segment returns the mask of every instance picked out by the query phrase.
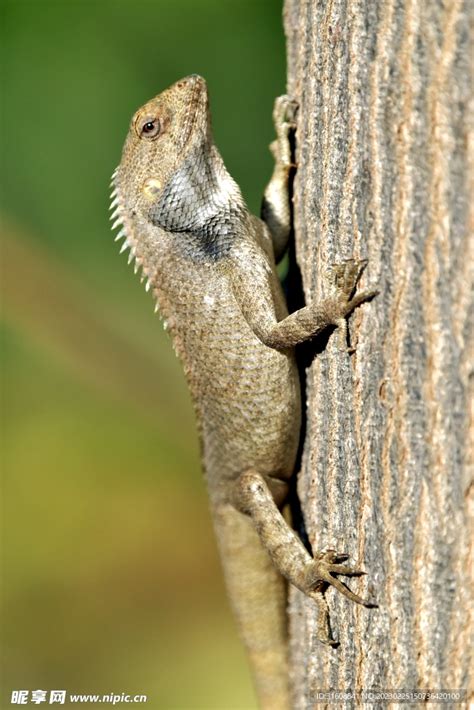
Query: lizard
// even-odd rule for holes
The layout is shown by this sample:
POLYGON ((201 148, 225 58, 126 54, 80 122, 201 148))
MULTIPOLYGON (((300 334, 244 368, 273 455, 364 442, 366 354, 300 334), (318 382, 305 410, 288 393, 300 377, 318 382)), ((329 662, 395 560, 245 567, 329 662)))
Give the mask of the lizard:
POLYGON ((275 99, 274 118, 277 138, 270 146, 276 161, 273 174, 264 193, 262 220, 249 212, 239 188, 227 170, 213 138, 206 81, 196 73, 178 81, 145 104, 133 115, 119 165, 112 176, 112 229, 121 228, 116 236, 146 280, 146 290, 151 290, 184 369, 197 417, 204 473, 207 482, 211 511, 228 593, 249 658, 260 706, 266 710, 290 708, 287 651, 286 606, 286 580, 314 600, 317 611, 317 636, 323 643, 334 645, 324 591, 330 584, 355 603, 373 606, 349 589, 337 576, 364 574, 346 564, 349 555, 331 550, 311 554, 282 514, 296 462, 302 415, 301 391, 294 347, 335 325, 345 341, 348 314, 376 294, 375 290, 356 290, 365 262, 352 259, 332 266, 330 279, 333 295, 289 314, 276 268, 289 239, 291 215, 288 180, 292 164, 290 137, 295 129, 296 103, 286 96, 275 99))

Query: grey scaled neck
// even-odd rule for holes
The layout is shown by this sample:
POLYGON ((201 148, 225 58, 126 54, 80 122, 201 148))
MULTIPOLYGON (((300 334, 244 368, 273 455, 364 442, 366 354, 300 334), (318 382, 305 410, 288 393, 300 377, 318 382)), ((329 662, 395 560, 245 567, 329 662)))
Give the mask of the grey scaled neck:
POLYGON ((186 255, 199 260, 206 258, 216 260, 225 256, 238 236, 246 216, 246 209, 239 188, 227 171, 216 147, 204 141, 191 151, 184 161, 171 177, 162 193, 158 202, 152 208, 150 218, 153 224, 169 232, 182 234, 180 248, 186 255))

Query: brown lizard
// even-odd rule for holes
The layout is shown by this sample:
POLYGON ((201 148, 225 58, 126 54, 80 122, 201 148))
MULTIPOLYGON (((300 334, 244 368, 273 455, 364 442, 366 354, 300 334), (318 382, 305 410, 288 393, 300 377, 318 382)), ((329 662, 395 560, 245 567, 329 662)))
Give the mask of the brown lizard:
POLYGON ((286 579, 314 600, 318 611, 318 638, 332 645, 327 605, 323 593, 329 583, 352 601, 370 606, 334 576, 362 574, 344 564, 348 556, 331 550, 311 555, 280 513, 295 466, 301 423, 300 385, 293 347, 335 324, 345 340, 346 315, 375 294, 375 290, 354 293, 364 262, 348 261, 332 268, 334 295, 289 314, 274 264, 284 251, 291 224, 287 179, 291 165, 290 132, 294 127, 295 104, 287 96, 276 99, 274 114, 277 138, 271 147, 276 160, 274 173, 264 195, 263 221, 249 213, 238 186, 228 173, 213 140, 206 82, 195 74, 177 82, 140 108, 133 116, 120 163, 113 176, 112 204, 114 227, 121 227, 117 237, 146 277, 146 290, 151 289, 184 367, 199 422, 203 464, 209 492, 214 525, 230 600, 249 656, 261 707, 273 710, 289 707, 286 638, 286 579))

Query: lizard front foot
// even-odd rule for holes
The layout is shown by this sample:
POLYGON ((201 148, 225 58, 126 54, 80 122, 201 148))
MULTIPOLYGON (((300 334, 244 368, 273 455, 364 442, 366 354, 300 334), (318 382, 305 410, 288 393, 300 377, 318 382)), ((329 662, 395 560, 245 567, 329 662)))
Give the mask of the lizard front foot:
POLYGON ((273 118, 277 139, 269 146, 277 164, 288 171, 291 167, 295 167, 293 160, 290 135, 296 128, 296 114, 298 106, 297 102, 286 95, 282 95, 275 99, 273 114, 273 118))
POLYGON ((333 264, 329 269, 326 276, 336 290, 336 300, 341 304, 344 315, 348 315, 355 308, 363 302, 372 298, 378 293, 378 289, 371 289, 360 291, 352 298, 362 274, 368 262, 366 259, 360 260, 350 259, 343 262, 333 264))
POLYGON ((332 321, 339 329, 339 335, 341 348, 350 352, 354 351, 350 348, 347 348, 346 344, 347 336, 347 325, 346 316, 350 314, 355 308, 364 302, 370 300, 378 294, 378 289, 367 289, 355 293, 356 288, 362 273, 368 263, 366 259, 360 260, 350 259, 343 262, 332 265, 327 273, 327 278, 331 285, 336 290, 334 302, 334 313, 332 321))

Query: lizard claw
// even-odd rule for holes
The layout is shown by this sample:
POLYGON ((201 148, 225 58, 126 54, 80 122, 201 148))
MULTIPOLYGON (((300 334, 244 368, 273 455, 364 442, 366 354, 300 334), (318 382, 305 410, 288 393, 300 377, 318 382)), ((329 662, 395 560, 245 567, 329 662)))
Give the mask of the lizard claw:
POLYGON ((270 148, 276 162, 289 171, 291 169, 295 167, 290 138, 290 134, 294 132, 296 128, 296 114, 298 106, 297 102, 285 95, 276 98, 274 103, 273 118, 277 139, 271 144, 270 148))
POLYGON ((356 260, 354 259, 349 259, 342 262, 334 264, 330 269, 330 273, 334 279, 334 283, 338 292, 342 293, 348 299, 351 297, 364 270, 368 263, 367 259, 356 260))
POLYGON ((314 598, 314 594, 321 594, 321 588, 326 584, 330 584, 341 593, 352 601, 369 608, 373 608, 377 605, 364 599, 355 593, 336 577, 332 575, 341 574, 348 576, 363 576, 365 572, 342 564, 349 556, 345 553, 338 553, 333 550, 328 551, 317 554, 312 562, 308 567, 306 571, 305 588, 305 593, 314 598))
POLYGON ((317 553, 314 557, 315 560, 324 560, 331 563, 338 563, 343 562, 349 559, 350 555, 344 552, 340 553, 333 549, 329 549, 322 552, 317 553))
POLYGON ((331 574, 341 574, 345 576, 362 576, 367 575, 365 571, 355 569, 345 565, 333 564, 331 570, 331 574))
POLYGON ((368 262, 366 259, 357 260, 353 259, 334 264, 327 270, 325 276, 333 290, 335 290, 333 318, 332 323, 338 327, 339 333, 339 346, 341 350, 353 354, 354 348, 347 346, 347 324, 346 317, 356 308, 361 304, 373 298, 378 294, 378 290, 374 289, 367 289, 355 293, 357 285, 364 270, 368 262))
POLYGON ((324 590, 327 585, 331 585, 352 601, 371 609, 378 605, 365 600, 350 589, 334 575, 341 574, 348 576, 361 576, 366 573, 343 564, 350 556, 346 553, 339 553, 334 550, 327 551, 316 554, 312 562, 306 569, 306 578, 302 589, 313 601, 316 605, 316 634, 319 641, 332 647, 336 647, 340 644, 334 640, 331 630, 329 616, 329 611, 324 594, 324 590))
POLYGON ((290 126, 291 128, 295 128, 296 116, 298 107, 298 103, 287 95, 277 96, 275 100, 273 112, 273 120, 278 134, 278 127, 285 124, 290 126))

